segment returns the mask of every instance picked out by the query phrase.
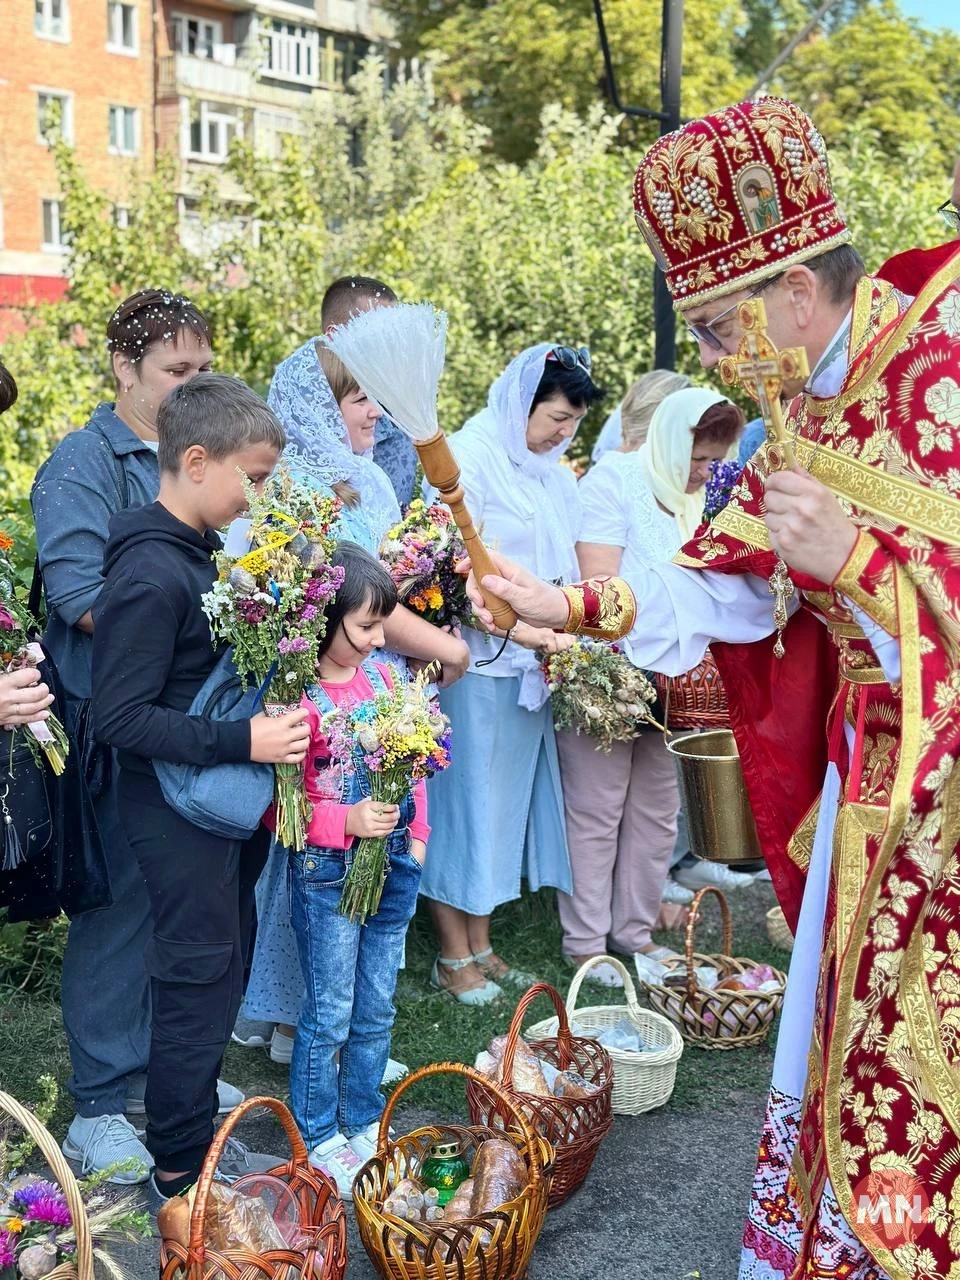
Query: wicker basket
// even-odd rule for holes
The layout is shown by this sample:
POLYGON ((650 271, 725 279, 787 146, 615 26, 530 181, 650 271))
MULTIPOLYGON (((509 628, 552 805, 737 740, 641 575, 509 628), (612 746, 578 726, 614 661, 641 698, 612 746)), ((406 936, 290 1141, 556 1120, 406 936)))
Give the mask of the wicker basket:
POLYGON ((788 953, 792 953, 795 939, 786 921, 782 908, 774 906, 766 914, 766 924, 768 937, 773 944, 788 953))
POLYGON ((0 1092, 0 1113, 9 1114, 34 1140, 63 1192, 69 1208, 76 1239, 76 1255, 73 1261, 60 1263, 47 1275, 46 1280, 94 1280, 93 1247, 84 1204, 75 1176, 56 1142, 42 1123, 26 1108, 5 1092, 0 1092))
MULTIPOLYGON (((637 1115, 664 1105, 673 1093, 678 1062, 683 1052, 682 1038, 672 1023, 662 1016, 639 1005, 633 980, 624 965, 613 956, 597 956, 584 963, 573 977, 566 999, 566 1013, 570 1022, 592 1034, 614 1026, 624 1019, 630 1022, 648 1045, 656 1046, 655 1050, 643 1052, 604 1046, 612 1061, 614 1072, 611 1107, 614 1114, 637 1115), (598 1005, 576 1009, 576 1002, 582 983, 591 969, 603 962, 610 965, 623 977, 626 1005, 598 1005)), ((527 1030, 527 1038, 535 1040, 557 1035, 559 1018, 555 1017, 538 1022, 527 1030)))
POLYGON ((381 1119, 377 1154, 363 1166, 352 1187, 358 1231, 370 1259, 384 1280, 522 1280, 544 1221, 553 1151, 547 1142, 535 1135, 522 1113, 494 1086, 501 1104, 515 1128, 451 1125, 424 1127, 397 1139, 389 1136, 390 1121, 399 1098, 412 1084, 438 1074, 458 1074, 469 1082, 482 1080, 480 1073, 461 1063, 438 1063, 414 1071, 393 1091, 381 1119), (455 1138, 474 1150, 491 1136, 515 1142, 527 1165, 530 1181, 517 1197, 490 1212, 463 1220, 412 1223, 384 1212, 383 1203, 393 1184, 415 1171, 433 1143, 455 1138))
MULTIPOLYGON (((162 1239, 160 1249, 160 1280, 266 1280, 290 1280, 294 1276, 307 1280, 342 1280, 346 1269, 346 1220, 344 1207, 331 1180, 309 1164, 306 1146, 288 1109, 275 1098, 261 1096, 248 1099, 230 1113, 217 1132, 201 1171, 191 1218, 189 1244, 186 1248, 176 1241, 162 1239), (228 1137, 239 1120, 250 1111, 263 1106, 275 1112, 291 1145, 291 1159, 270 1172, 269 1178, 279 1178, 288 1187, 295 1202, 299 1226, 311 1242, 306 1249, 269 1250, 261 1255, 240 1247, 219 1252, 204 1246, 205 1213, 211 1185, 228 1137)), ((253 1191, 265 1175, 253 1174, 239 1178, 233 1185, 235 1189, 253 1191)))
POLYGON ((732 926, 729 908, 722 891, 707 885, 696 894, 691 905, 686 934, 686 958, 664 961, 667 968, 686 968, 686 986, 673 988, 643 982, 650 1004, 676 1025, 686 1043, 708 1049, 727 1050, 761 1043, 767 1036, 782 1002, 787 975, 778 970, 773 971, 780 984, 777 989, 766 992, 745 991, 703 990, 696 985, 695 966, 708 965, 718 970, 721 980, 756 967, 756 962, 743 957, 732 957, 732 926), (711 955, 694 952, 694 930, 699 919, 701 902, 708 893, 719 899, 723 925, 722 953, 711 955))
POLYGON ((727 698, 715 661, 708 649, 704 658, 698 666, 680 676, 668 677, 657 673, 655 681, 659 697, 664 709, 664 722, 669 729, 703 729, 724 728, 730 724, 727 698))
MULTIPOLYGON (((547 983, 538 983, 528 989, 519 1001, 510 1024, 502 1065, 503 1082, 512 1081, 514 1057, 527 1007, 541 994, 546 994, 554 1004, 558 1020, 558 1035, 537 1039, 530 1044, 538 1057, 562 1070, 571 1069, 599 1088, 596 1094, 584 1099, 545 1097, 521 1093, 504 1084, 504 1093, 518 1106, 537 1132, 554 1147, 556 1158, 548 1202, 549 1208, 557 1208, 579 1187, 588 1174, 600 1142, 612 1125, 613 1064, 607 1051, 593 1039, 572 1036, 567 1015, 558 992, 547 983)), ((509 1120, 511 1112, 489 1079, 481 1075, 471 1079, 467 1091, 471 1122, 501 1129, 509 1120)))

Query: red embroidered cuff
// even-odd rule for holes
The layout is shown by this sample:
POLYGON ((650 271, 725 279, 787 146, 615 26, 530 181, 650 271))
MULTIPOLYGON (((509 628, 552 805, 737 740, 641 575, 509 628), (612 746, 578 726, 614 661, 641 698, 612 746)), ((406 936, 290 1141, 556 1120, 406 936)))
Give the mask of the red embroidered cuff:
POLYGON ((608 640, 617 640, 628 634, 632 629, 636 618, 637 609, 635 596, 626 581, 620 578, 603 576, 562 588, 568 603, 569 615, 564 628, 564 632, 608 640))

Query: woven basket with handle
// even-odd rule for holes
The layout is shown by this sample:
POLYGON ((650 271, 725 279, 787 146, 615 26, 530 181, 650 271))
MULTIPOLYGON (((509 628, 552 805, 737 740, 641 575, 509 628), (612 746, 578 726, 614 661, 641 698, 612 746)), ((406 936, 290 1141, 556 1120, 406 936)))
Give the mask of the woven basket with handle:
POLYGON ((672 987, 642 982, 651 1005, 676 1025, 686 1043, 709 1049, 725 1050, 757 1044, 766 1038, 782 1002, 787 975, 775 968, 773 973, 779 984, 776 989, 764 992, 756 991, 703 989, 697 985, 696 966, 709 966, 717 970, 721 981, 757 967, 757 961, 732 955, 732 921, 725 895, 714 886, 704 886, 692 900, 686 932, 685 957, 663 962, 666 968, 685 972, 685 985, 672 987), (719 900, 723 928, 722 953, 710 955, 694 951, 695 930, 700 917, 701 902, 709 893, 719 900))
POLYGON ((700 664, 688 672, 670 677, 659 674, 655 675, 655 682, 664 711, 664 724, 670 729, 706 729, 725 728, 730 724, 727 698, 716 663, 708 649, 700 664))
POLYGON ((463 1064, 446 1062, 426 1066, 411 1073, 393 1092, 380 1121, 377 1154, 364 1165, 353 1184, 353 1197, 359 1235, 372 1262, 384 1280, 522 1280, 544 1221, 553 1151, 548 1143, 535 1135, 521 1111, 493 1085, 511 1127, 440 1125, 421 1128, 401 1137, 390 1137, 390 1122, 399 1099, 413 1084, 439 1074, 456 1074, 471 1082, 484 1079, 479 1072, 463 1064), (410 1222, 385 1212, 383 1205, 392 1187, 403 1178, 414 1176, 433 1143, 458 1139, 471 1162, 482 1141, 495 1137, 513 1142, 524 1159, 530 1177, 517 1197, 489 1212, 471 1218, 433 1222, 410 1222))
POLYGON ((33 1139, 63 1192, 69 1208, 76 1239, 76 1253, 73 1261, 60 1263, 47 1275, 46 1280, 94 1280, 93 1248, 85 1208, 75 1176, 53 1137, 36 1116, 9 1094, 0 1091, 0 1113, 9 1114, 33 1139))
POLYGON ((519 1000, 509 1027, 502 1063, 503 1094, 499 1093, 485 1075, 470 1081, 467 1091, 471 1122, 498 1128, 509 1122, 510 1112, 502 1100, 505 1094, 519 1108, 535 1130, 554 1147, 556 1158, 548 1204, 551 1209, 563 1203, 584 1181, 592 1165, 600 1143, 612 1124, 613 1065, 608 1053, 595 1039, 572 1036, 566 1010, 559 994, 550 984, 538 983, 529 988, 519 1000), (584 1098, 541 1097, 512 1089, 514 1059, 525 1015, 532 1001, 544 994, 553 1002, 558 1021, 557 1035, 534 1040, 530 1046, 538 1057, 564 1071, 573 1071, 598 1088, 596 1093, 584 1098))
MULTIPOLYGON (((637 1115, 665 1104, 673 1092, 678 1062, 683 1052, 683 1042, 675 1026, 663 1016, 639 1005, 634 984, 629 971, 616 957, 596 956, 585 962, 574 975, 567 996, 565 1008, 569 1022, 592 1034, 614 1026, 625 1019, 634 1027, 649 1050, 640 1051, 604 1045, 613 1065, 612 1110, 614 1114, 637 1115), (626 1005, 597 1005, 577 1008, 576 1003, 583 982, 591 969, 603 963, 611 965, 623 979, 626 1005)), ((553 1017, 534 1024, 526 1033, 528 1039, 534 1040, 557 1035, 559 1020, 553 1017)))
POLYGON ((331 1180, 309 1164, 307 1148, 288 1109, 276 1098, 258 1096, 247 1100, 231 1112, 217 1132, 201 1171, 191 1217, 189 1245, 185 1248, 177 1241, 162 1239, 160 1249, 160 1280, 342 1280, 346 1269, 346 1223, 344 1207, 331 1180), (305 1249, 278 1249, 260 1253, 238 1247, 218 1251, 205 1246, 205 1218, 211 1185, 226 1143, 237 1122, 250 1111, 262 1107, 275 1112, 291 1145, 291 1158, 266 1175, 249 1174, 232 1183, 235 1190, 257 1194, 258 1184, 278 1179, 287 1187, 298 1226, 309 1241, 305 1249))

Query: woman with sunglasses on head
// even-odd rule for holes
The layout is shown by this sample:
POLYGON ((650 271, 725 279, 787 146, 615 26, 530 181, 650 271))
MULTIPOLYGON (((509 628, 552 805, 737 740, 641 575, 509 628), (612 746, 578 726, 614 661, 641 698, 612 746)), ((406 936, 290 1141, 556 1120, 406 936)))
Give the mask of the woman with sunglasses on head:
MULTIPOLYGON (((91 1173, 128 1161, 111 1175, 110 1182, 146 1182, 152 1160, 127 1117, 144 1115, 145 1072, 150 1046, 150 976, 164 978, 175 960, 148 952, 153 927, 146 888, 118 818, 115 759, 110 752, 87 756, 92 737, 85 728, 91 690, 93 622, 91 610, 103 586, 101 572, 109 522, 118 511, 153 503, 159 487, 156 419, 160 404, 172 389, 212 366, 211 332, 207 320, 189 298, 161 289, 146 289, 131 295, 118 306, 107 326, 107 343, 116 390, 115 402, 99 404, 84 427, 66 435, 37 473, 31 496, 48 617, 44 641, 65 686, 68 714, 85 760, 110 878, 111 906, 73 916, 63 962, 62 1009, 73 1071, 68 1085, 77 1109, 63 1145, 65 1154, 91 1173)), ((219 1103, 222 1112, 243 1101, 240 1091, 221 1084, 219 1103)))
MULTIPOLYGON (((503 983, 524 985, 531 980, 494 952, 490 940, 490 916, 496 907, 519 896, 522 876, 533 890, 548 885, 571 891, 557 755, 549 698, 536 653, 509 641, 498 657, 499 642, 465 628, 472 661, 467 676, 439 696, 461 746, 450 769, 430 783, 434 851, 425 868, 420 892, 429 899, 441 946, 431 983, 464 1004, 484 1004, 500 995, 503 983)), ((549 580, 570 581, 579 574, 574 547, 579 533, 580 506, 573 472, 560 461, 590 405, 603 395, 591 378, 588 350, 540 344, 522 351, 493 383, 486 408, 450 437, 471 514, 488 543, 549 580)), ((524 644, 557 645, 552 631, 522 636, 524 644)))
MULTIPOLYGON (((676 841, 680 802, 674 764, 660 732, 651 728, 630 742, 616 743, 609 753, 598 753, 591 739, 568 731, 557 734, 574 890, 558 895, 565 956, 576 966, 611 949, 632 957, 641 976, 650 972, 648 960, 661 961, 672 954, 650 940, 676 841)), ((632 387, 623 404, 623 451, 607 453, 579 483, 584 514, 576 550, 582 577, 615 576, 671 560, 702 521, 704 487, 712 462, 727 456, 743 428, 743 412, 718 392, 690 385, 684 376, 655 370, 632 387)), ((612 987, 623 985, 611 965, 599 965, 591 972, 594 979, 612 987)))

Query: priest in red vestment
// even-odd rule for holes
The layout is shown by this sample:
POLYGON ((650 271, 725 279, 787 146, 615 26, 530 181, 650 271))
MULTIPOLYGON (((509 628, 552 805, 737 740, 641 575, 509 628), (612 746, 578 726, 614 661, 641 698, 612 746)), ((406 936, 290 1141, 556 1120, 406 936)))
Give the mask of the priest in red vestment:
POLYGON ((636 219, 710 370, 739 347, 738 302, 762 293, 771 340, 780 348, 806 347, 811 373, 784 384, 795 466, 777 470, 780 450, 766 443, 748 464, 728 506, 666 566, 621 578, 555 588, 500 559, 501 576, 484 580, 532 624, 622 640, 635 663, 671 674, 688 670, 710 645, 722 672, 757 826, 781 905, 797 936, 744 1241, 740 1279, 960 1280, 960 594, 960 244, 903 255, 868 276, 832 195, 825 144, 808 117, 789 101, 766 98, 718 111, 660 139, 642 159, 635 181, 636 219), (782 658, 777 658, 770 579, 779 555, 793 583, 782 658))

